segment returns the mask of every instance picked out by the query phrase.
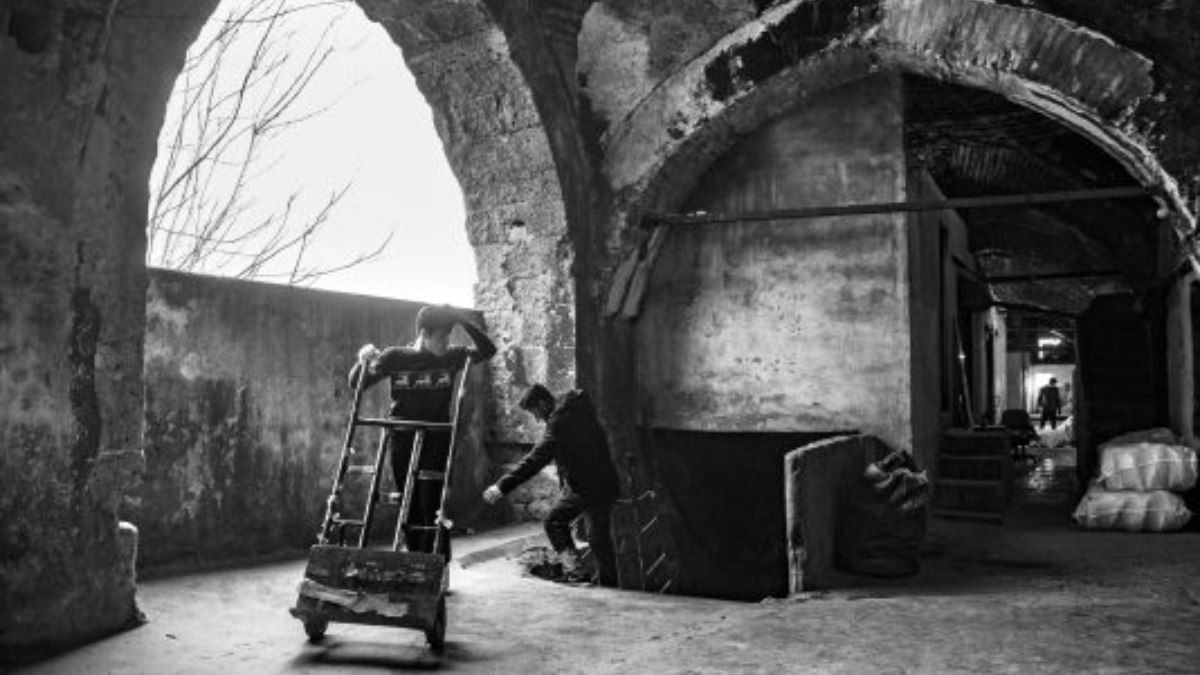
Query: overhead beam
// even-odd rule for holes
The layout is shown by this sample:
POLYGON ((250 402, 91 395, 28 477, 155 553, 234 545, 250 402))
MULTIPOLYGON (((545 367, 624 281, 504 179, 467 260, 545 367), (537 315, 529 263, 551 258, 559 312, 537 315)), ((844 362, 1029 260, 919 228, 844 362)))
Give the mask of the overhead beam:
POLYGON ((1051 192, 985 196, 914 201, 810 207, 752 212, 737 214, 706 213, 650 215, 643 222, 644 227, 653 227, 668 225, 694 225, 779 220, 794 220, 861 215, 971 209, 1102 200, 1125 199, 1152 196, 1152 191, 1138 186, 1051 192))
POLYGON ((1000 275, 982 278, 983 282, 989 284, 1013 284, 1036 281, 1077 279, 1122 277, 1123 273, 1119 270, 1087 270, 1085 271, 1076 271, 1045 273, 1036 273, 1020 275, 1000 275))
POLYGON ((1029 303, 1015 302, 992 301, 984 304, 975 304, 967 306, 967 309, 976 310, 981 310, 991 308, 995 308, 1032 314, 1054 317, 1059 317, 1074 320, 1078 318, 1078 314, 1062 310, 1058 310, 1043 306, 1029 303))

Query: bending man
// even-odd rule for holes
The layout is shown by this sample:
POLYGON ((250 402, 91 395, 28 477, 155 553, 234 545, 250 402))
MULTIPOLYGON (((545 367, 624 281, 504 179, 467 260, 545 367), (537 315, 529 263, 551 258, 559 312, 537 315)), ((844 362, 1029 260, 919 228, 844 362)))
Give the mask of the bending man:
POLYGON ((578 556, 571 533, 570 523, 582 513, 589 519, 589 542, 596 564, 598 583, 614 587, 617 583, 616 563, 611 536, 611 510, 620 488, 605 434, 585 393, 575 390, 567 393, 558 406, 551 392, 541 385, 533 385, 522 398, 519 406, 547 424, 543 439, 516 467, 484 492, 484 500, 494 503, 537 473, 551 461, 556 462, 562 491, 545 522, 545 530, 569 577, 577 576, 578 556))

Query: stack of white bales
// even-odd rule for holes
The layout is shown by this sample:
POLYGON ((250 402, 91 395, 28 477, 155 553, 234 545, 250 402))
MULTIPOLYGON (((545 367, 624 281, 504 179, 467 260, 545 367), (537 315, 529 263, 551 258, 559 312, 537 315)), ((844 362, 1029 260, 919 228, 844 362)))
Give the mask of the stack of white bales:
POLYGON ((1164 532, 1178 530, 1185 526, 1192 516, 1178 492, 1186 491, 1195 485, 1197 478, 1197 457, 1195 451, 1181 443, 1181 439, 1167 428, 1127 433, 1100 445, 1100 475, 1091 485, 1074 513, 1074 520, 1085 529, 1112 529, 1141 532, 1164 532))

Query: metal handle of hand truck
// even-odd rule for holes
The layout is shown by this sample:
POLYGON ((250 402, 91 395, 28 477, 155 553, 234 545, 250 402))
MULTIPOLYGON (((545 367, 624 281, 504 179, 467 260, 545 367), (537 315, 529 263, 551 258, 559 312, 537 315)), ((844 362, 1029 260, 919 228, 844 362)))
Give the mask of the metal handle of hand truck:
POLYGON ((360 426, 387 428, 393 430, 421 430, 439 432, 450 432, 453 428, 453 423, 443 422, 436 422, 382 418, 368 418, 360 417, 355 419, 354 423, 360 426))

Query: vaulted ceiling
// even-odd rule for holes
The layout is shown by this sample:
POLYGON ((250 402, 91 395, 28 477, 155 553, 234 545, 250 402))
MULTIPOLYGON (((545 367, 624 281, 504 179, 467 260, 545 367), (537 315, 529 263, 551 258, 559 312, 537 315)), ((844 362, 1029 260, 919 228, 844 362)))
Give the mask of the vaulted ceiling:
MULTIPOLYGON (((964 210, 960 213, 968 227, 969 242, 985 276, 998 280, 989 286, 996 301, 1076 314, 1082 312, 1096 294, 1125 291, 1143 294, 1155 283, 1159 268, 1160 223, 1156 215, 1157 203, 1149 197, 1130 199, 1076 202, 1015 207, 964 210)), ((914 76, 905 78, 906 145, 911 164, 927 170, 948 198, 1083 190, 1137 185, 1123 167, 1093 143, 1055 121, 991 93, 914 76)))

